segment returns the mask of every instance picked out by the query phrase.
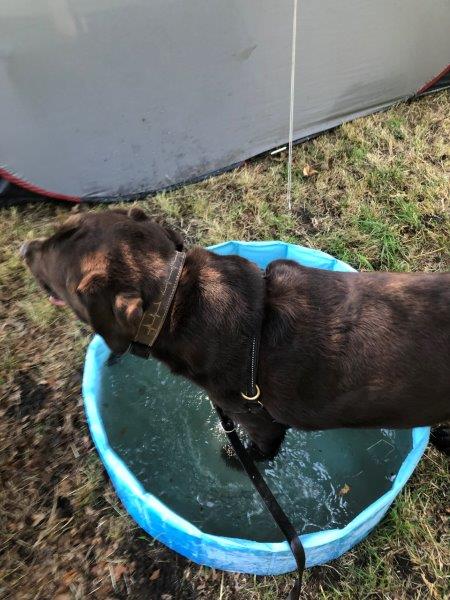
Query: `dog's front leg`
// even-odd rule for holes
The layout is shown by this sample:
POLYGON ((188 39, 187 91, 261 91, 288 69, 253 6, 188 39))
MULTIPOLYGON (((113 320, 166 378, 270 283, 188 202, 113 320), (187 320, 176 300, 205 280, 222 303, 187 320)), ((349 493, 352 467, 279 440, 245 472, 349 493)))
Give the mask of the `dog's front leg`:
POLYGON ((271 459, 276 456, 284 439, 287 428, 286 426, 274 421, 266 411, 263 409, 255 413, 239 413, 235 415, 231 415, 231 418, 241 425, 246 430, 251 442, 249 448, 254 458, 260 460, 271 459))
MULTIPOLYGON (((266 460, 273 459, 277 454, 283 441, 287 427, 273 420, 271 416, 263 409, 250 412, 235 412, 229 407, 222 407, 227 415, 234 423, 242 426, 248 435, 251 443, 246 447, 253 460, 266 460)), ((228 448, 222 453, 228 460, 231 455, 228 448)))

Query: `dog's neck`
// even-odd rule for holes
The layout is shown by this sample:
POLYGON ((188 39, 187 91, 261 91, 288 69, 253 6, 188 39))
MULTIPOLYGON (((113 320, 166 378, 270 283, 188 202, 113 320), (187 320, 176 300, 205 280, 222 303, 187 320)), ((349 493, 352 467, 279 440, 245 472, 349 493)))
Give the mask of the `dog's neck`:
POLYGON ((152 302, 145 312, 137 331, 134 342, 151 348, 157 339, 166 319, 176 292, 183 268, 186 255, 185 253, 176 251, 170 263, 168 274, 163 284, 161 293, 154 302, 152 302))
POLYGON ((173 371, 189 377, 201 385, 205 385, 214 377, 225 377, 228 372, 232 376, 234 369, 240 373, 237 384, 241 384, 241 368, 248 346, 248 339, 254 332, 260 320, 264 304, 263 281, 259 269, 248 261, 236 256, 219 256, 201 248, 194 248, 188 252, 172 304, 156 341, 151 350, 151 354, 169 365, 173 371))

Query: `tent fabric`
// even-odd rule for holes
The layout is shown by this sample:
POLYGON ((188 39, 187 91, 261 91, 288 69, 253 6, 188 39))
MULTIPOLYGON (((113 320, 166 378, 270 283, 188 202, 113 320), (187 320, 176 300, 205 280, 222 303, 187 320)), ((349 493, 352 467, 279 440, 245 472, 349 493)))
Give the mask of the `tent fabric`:
MULTIPOLYGON (((4 0, 0 4, 0 112, 2 119, 0 142, 0 177, 34 191, 71 200, 109 200, 168 188, 226 169, 251 157, 285 144, 288 134, 292 15, 292 0, 188 0, 79 0, 75 3, 64 0, 4 0)), ((428 3, 421 0, 321 0, 299 0, 294 121, 294 138, 298 141, 352 119, 384 108, 412 96, 445 69, 450 55, 450 1, 438 0, 428 3)))

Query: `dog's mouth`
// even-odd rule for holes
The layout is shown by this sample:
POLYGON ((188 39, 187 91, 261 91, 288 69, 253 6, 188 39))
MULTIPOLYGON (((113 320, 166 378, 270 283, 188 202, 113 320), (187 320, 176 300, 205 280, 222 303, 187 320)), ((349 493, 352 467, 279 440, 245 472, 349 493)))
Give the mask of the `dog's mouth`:
POLYGON ((48 285, 44 283, 43 287, 45 291, 48 295, 49 302, 53 305, 58 307, 62 307, 66 306, 66 305, 65 301, 60 298, 48 285))
POLYGON ((53 295, 50 295, 49 298, 50 303, 58 307, 62 307, 66 306, 66 303, 58 297, 53 295))

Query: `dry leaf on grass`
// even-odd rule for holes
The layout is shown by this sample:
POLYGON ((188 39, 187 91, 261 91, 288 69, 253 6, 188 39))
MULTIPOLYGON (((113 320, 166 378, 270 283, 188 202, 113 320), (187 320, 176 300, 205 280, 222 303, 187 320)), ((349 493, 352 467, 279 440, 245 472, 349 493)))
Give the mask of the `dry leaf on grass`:
POLYGON ((46 515, 45 513, 35 513, 37 514, 33 515, 32 520, 33 526, 37 526, 38 525, 45 519, 46 515))
POLYGON ((77 576, 78 572, 74 570, 73 570, 66 572, 62 577, 62 584, 64 584, 60 587, 68 588, 73 581, 77 576))
POLYGON ((154 581, 159 578, 160 574, 160 569, 156 569, 149 577, 150 581, 154 581))
POLYGON ((128 572, 128 568, 125 564, 121 563, 118 563, 113 569, 114 576, 117 582, 121 577, 128 572))
POLYGON ((310 177, 318 173, 318 171, 308 164, 306 164, 303 169, 303 173, 304 177, 310 177))

